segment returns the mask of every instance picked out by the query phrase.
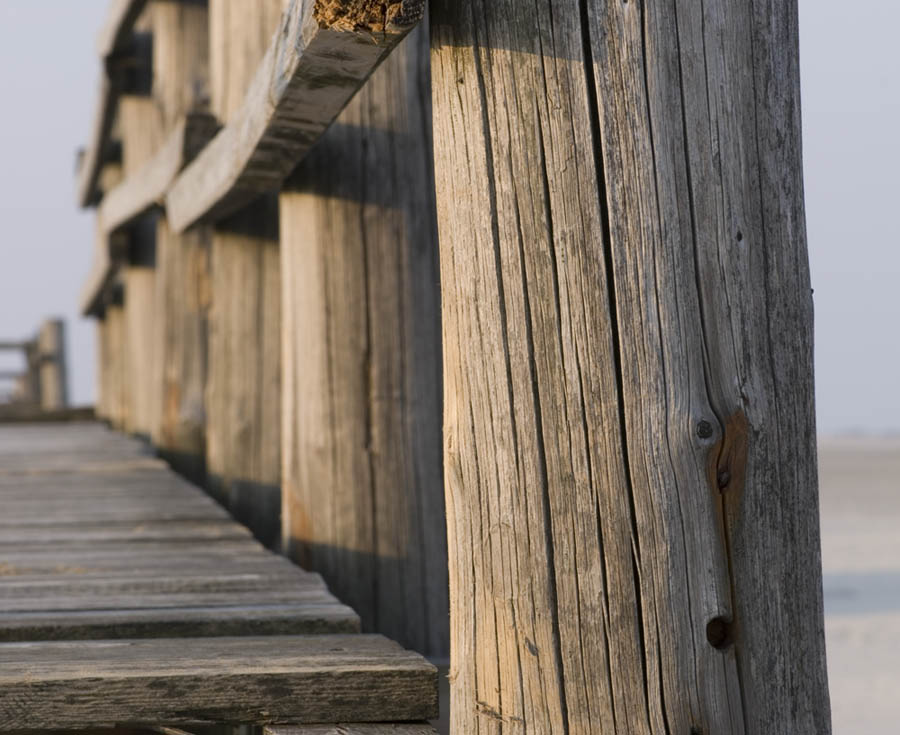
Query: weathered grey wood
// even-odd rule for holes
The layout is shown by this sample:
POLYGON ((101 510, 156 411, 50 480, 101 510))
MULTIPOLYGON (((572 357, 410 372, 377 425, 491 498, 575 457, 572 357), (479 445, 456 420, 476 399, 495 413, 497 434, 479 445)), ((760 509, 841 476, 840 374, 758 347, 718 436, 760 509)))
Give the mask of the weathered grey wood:
POLYGON ((308 602, 277 605, 260 605, 139 609, 133 610, 0 613, 0 642, 19 642, 43 640, 105 640, 129 638, 176 638, 256 635, 292 635, 355 634, 359 632, 359 619, 353 611, 333 601, 324 603, 308 602))
POLYGON ((40 357, 41 409, 48 411, 57 411, 65 409, 68 404, 68 382, 65 337, 65 325, 63 321, 58 319, 46 321, 40 328, 37 339, 39 353, 40 357))
POLYGON ((784 0, 749 3, 733 0, 647 3, 449 1, 434 4, 432 26, 436 161, 443 299, 445 434, 453 622, 453 728, 454 732, 830 733, 824 651, 812 387, 812 315, 802 199, 796 2, 784 0))
POLYGON ((80 642, 0 643, 0 729, 79 729, 107 723, 136 724, 246 723, 348 721, 421 721, 437 713, 436 670, 427 661, 378 636, 312 636, 80 642))
MULTIPOLYGON (((123 391, 130 405, 123 426, 127 432, 147 436, 151 433, 158 403, 153 379, 155 367, 155 323, 157 312, 155 278, 155 214, 150 214, 139 220, 128 231, 126 260, 121 269, 121 279, 124 290, 125 325, 124 380, 123 391)), ((155 155, 164 141, 165 130, 161 108, 150 94, 140 95, 125 94, 119 99, 117 116, 122 145, 123 180, 132 180, 155 155)), ((154 22, 152 2, 135 21, 135 30, 152 34, 154 22)))
MULTIPOLYGON (((277 201, 270 197, 248 207, 214 232, 211 241, 208 363, 206 396, 206 457, 207 487, 269 546, 277 541, 280 529, 280 388, 281 364, 280 341, 280 278, 277 201)), ((216 0, 210 4, 210 81, 212 109, 228 123, 235 113, 234 102, 243 96, 279 19, 285 0, 265 0, 254 13, 239 12, 228 0, 216 0)))
POLYGON ((60 639, 281 634, 359 631, 359 617, 329 593, 320 575, 302 570, 262 547, 214 501, 154 459, 148 469, 142 443, 116 435, 94 424, 0 428, 0 615, 0 640, 60 639), (53 469, 23 470, 29 464, 53 469))
MULTIPOLYGON (((211 299, 210 278, 210 231, 198 227, 181 237, 172 232, 165 217, 158 221, 156 236, 156 330, 152 338, 154 345, 154 371, 152 378, 154 413, 151 429, 152 441, 162 455, 180 470, 199 480, 203 478, 206 422, 205 399, 208 347, 208 315, 211 299)), ((206 3, 162 2, 153 4, 154 40, 154 98, 162 111, 166 131, 179 130, 183 117, 207 120, 205 133, 214 132, 211 127, 212 117, 195 111, 209 109, 210 22, 206 3)), ((178 170, 200 150, 192 143, 178 170)), ((160 198, 172 181, 171 176, 159 192, 160 198)))
POLYGON ((127 398, 127 385, 125 372, 126 328, 124 304, 112 303, 105 308, 107 359, 104 369, 105 377, 107 373, 108 398, 104 400, 108 412, 106 417, 114 428, 123 429, 128 419, 130 404, 127 398))
POLYGON ((321 572, 337 595, 360 613, 364 625, 431 656, 449 656, 446 538, 441 459, 439 289, 431 156, 427 29, 414 32, 377 71, 287 183, 280 197, 283 304, 284 433, 283 524, 286 549, 305 566, 321 572))
POLYGON ((264 728, 265 735, 436 735, 436 730, 427 724, 387 724, 345 723, 334 725, 307 725, 303 726, 291 725, 269 725, 264 728))
POLYGON ((213 136, 218 126, 214 118, 205 113, 190 113, 176 124, 166 140, 152 158, 104 197, 98 210, 99 224, 108 233, 130 224, 136 218, 154 208, 163 205, 166 192, 182 169, 213 136))
MULTIPOLYGON (((328 3, 295 0, 281 17, 279 26, 250 81, 236 93, 244 101, 233 115, 229 108, 228 124, 176 181, 166 200, 170 223, 175 231, 181 231, 201 220, 217 220, 233 212, 261 194, 277 187, 391 50, 422 17, 424 0, 404 0, 390 4, 337 0, 328 3)), ((226 25, 215 20, 218 10, 212 5, 213 30, 226 25)), ((223 96, 222 86, 213 81, 213 96, 223 96)), ((228 81, 227 101, 235 99, 234 88, 228 81)), ((238 69, 230 68, 227 74, 242 77, 238 69)), ((237 54, 245 63, 251 54, 237 54)), ((251 18, 242 18, 240 22, 252 23, 251 18)), ((235 32, 233 20, 229 32, 235 32)))

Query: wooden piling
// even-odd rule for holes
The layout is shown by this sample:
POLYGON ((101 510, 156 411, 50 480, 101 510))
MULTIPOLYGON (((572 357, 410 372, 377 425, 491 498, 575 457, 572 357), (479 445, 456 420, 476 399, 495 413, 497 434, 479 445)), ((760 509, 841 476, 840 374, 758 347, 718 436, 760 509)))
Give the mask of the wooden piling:
POLYGON ((672 2, 586 3, 447 0, 431 6, 436 160, 443 302, 445 454, 453 616, 452 723, 453 732, 787 734, 830 733, 824 647, 812 368, 812 311, 803 212, 796 1, 693 0, 672 2))
POLYGON ((283 528, 288 554, 324 576, 331 588, 359 612, 367 630, 377 630, 424 653, 442 658, 449 655, 446 543, 441 459, 439 295, 436 228, 431 151, 427 31, 422 28, 412 33, 370 79, 289 180, 280 197, 283 300, 283 528))
MULTIPOLYGON (((180 236, 172 232, 165 217, 160 217, 156 227, 155 298, 157 309, 154 341, 154 418, 151 437, 156 449, 180 470, 197 479, 202 479, 205 464, 207 351, 210 298, 210 230, 202 226, 180 236)), ((209 111, 209 17, 206 4, 167 1, 153 3, 151 7, 154 31, 154 72, 153 97, 161 113, 164 136, 168 139, 188 114, 209 111)))
MULTIPOLYGON (((257 202, 216 227, 211 237, 209 356, 206 459, 208 482, 212 492, 267 544, 276 544, 280 533, 280 290, 277 203, 270 199, 257 202)), ((257 4, 251 14, 230 0, 209 0, 211 109, 223 124, 236 112, 277 27, 284 0, 266 0, 257 4)))

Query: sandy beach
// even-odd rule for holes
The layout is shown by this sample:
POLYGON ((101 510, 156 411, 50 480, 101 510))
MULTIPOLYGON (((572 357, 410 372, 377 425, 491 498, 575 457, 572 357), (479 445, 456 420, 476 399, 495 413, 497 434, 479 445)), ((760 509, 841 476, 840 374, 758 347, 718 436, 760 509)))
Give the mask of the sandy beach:
POLYGON ((820 441, 819 452, 827 648, 834 735, 892 735, 900 731, 900 437, 894 438, 828 438, 820 441))

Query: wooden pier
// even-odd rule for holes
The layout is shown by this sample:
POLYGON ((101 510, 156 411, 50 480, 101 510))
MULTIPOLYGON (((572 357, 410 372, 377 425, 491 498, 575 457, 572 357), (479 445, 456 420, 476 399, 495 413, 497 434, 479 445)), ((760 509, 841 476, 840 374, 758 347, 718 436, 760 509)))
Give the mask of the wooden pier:
MULTIPOLYGON (((415 723, 437 715, 437 671, 426 660, 381 636, 360 634, 359 617, 330 594, 319 574, 304 571, 264 548, 216 503, 152 456, 142 442, 114 433, 98 423, 0 426, 0 731, 218 724, 318 723, 309 733, 320 733, 322 723, 415 723)), ((389 732, 428 733, 422 724, 389 732)))

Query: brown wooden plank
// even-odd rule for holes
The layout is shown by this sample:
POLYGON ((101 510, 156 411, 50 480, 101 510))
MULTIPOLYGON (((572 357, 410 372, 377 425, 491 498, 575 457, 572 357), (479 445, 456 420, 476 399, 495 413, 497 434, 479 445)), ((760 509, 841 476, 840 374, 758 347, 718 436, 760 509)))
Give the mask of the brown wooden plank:
POLYGON ((75 729, 108 723, 131 724, 250 723, 348 721, 421 721, 437 715, 437 670, 420 657, 379 636, 318 636, 143 640, 54 643, 0 643, 0 729, 75 729))
POLYGON ((264 728, 265 735, 436 735, 437 731, 430 725, 426 723, 403 724, 399 723, 343 723, 334 725, 269 725, 264 728))
POLYGON ((360 633, 360 618, 349 608, 333 600, 329 602, 309 601, 286 604, 254 604, 171 608, 50 612, 0 613, 0 642, 14 642, 49 640, 106 640, 130 638, 176 638, 230 636, 354 634, 360 633))

